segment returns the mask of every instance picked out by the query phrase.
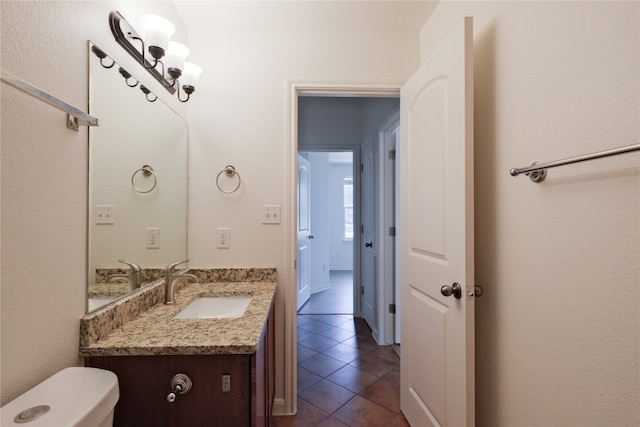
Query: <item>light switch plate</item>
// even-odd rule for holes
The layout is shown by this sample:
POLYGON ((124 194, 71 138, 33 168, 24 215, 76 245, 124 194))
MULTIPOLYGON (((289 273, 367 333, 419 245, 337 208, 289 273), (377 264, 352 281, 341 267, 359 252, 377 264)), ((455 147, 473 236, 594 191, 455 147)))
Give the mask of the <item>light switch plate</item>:
POLYGON ((115 209, 114 205, 95 205, 95 224, 115 224, 115 209))
POLYGON ((280 205, 262 205, 262 224, 281 224, 280 214, 281 216, 281 210, 280 205))

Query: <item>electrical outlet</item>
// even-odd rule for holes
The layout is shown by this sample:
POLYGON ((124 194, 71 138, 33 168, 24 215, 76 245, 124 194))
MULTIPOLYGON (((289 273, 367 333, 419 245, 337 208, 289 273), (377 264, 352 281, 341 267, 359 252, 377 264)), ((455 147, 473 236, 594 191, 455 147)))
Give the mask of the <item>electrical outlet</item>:
POLYGON ((95 224, 115 224, 115 216, 114 218, 115 209, 113 205, 95 205, 95 224))
POLYGON ((158 228, 147 228, 147 248, 154 249, 160 248, 160 229, 158 228))
POLYGON ((230 248, 230 229, 228 228, 217 228, 217 248, 230 248))
POLYGON ((223 374, 222 377, 222 392, 230 392, 231 390, 231 384, 230 375, 228 374, 223 374))
POLYGON ((281 210, 279 205, 262 205, 262 224, 281 224, 280 214, 280 210, 281 210))

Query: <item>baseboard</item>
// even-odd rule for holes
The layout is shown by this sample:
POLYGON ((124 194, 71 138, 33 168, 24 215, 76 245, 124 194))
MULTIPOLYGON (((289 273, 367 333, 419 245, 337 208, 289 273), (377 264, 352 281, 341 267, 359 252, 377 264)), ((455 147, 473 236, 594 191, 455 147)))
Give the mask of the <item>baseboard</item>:
POLYGON ((331 289, 331 287, 330 283, 327 283, 319 287, 315 288, 310 292, 311 294, 312 295, 316 293, 321 292, 326 290, 331 289))
POLYGON ((272 415, 275 416, 280 416, 293 415, 295 414, 288 413, 285 409, 285 403, 284 399, 280 398, 274 398, 272 410, 272 415))

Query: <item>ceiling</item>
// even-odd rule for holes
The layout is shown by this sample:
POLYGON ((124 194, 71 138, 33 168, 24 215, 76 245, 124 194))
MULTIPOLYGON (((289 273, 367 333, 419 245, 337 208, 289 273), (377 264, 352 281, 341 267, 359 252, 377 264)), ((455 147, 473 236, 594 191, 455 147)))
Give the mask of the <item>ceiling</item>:
POLYGON ((368 30, 419 31, 433 11, 438 1, 372 1, 358 0, 354 1, 334 0, 308 1, 304 0, 294 1, 248 1, 238 0, 234 1, 204 0, 197 1, 177 0, 174 4, 191 34, 201 34, 212 28, 240 31, 244 28, 286 29, 363 31, 368 30))

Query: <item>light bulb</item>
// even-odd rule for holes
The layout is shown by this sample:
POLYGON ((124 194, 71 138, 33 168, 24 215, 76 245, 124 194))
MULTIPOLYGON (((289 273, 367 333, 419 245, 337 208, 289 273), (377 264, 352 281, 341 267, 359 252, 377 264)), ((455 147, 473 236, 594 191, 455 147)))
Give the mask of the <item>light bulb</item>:
POLYGON ((184 68, 186 58, 190 52, 186 46, 180 43, 171 41, 169 44, 164 60, 165 72, 170 75, 173 79, 180 77, 181 73, 184 68))
POLYGON ((192 63, 186 62, 180 80, 180 84, 184 87, 189 87, 194 88, 203 70, 200 66, 192 63))
POLYGON ((156 15, 144 15, 141 19, 141 23, 144 30, 144 34, 143 39, 148 47, 148 49, 152 56, 157 59, 162 58, 167 50, 170 38, 175 32, 175 28, 171 22, 166 19, 156 15))

